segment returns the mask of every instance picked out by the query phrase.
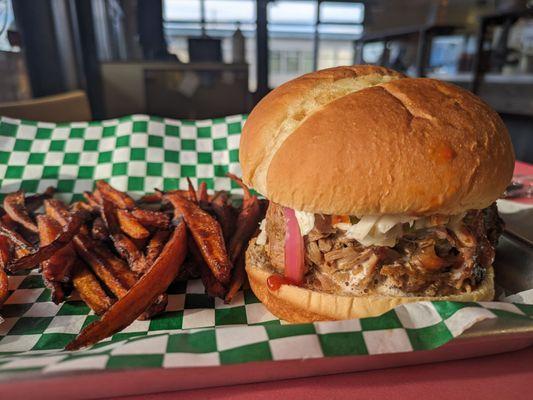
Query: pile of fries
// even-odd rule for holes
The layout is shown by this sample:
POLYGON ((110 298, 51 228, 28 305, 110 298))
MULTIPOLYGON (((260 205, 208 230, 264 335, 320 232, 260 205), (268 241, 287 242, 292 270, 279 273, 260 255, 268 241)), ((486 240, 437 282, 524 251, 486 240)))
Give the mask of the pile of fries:
POLYGON ((81 298, 101 319, 87 326, 66 349, 73 350, 95 343, 121 330, 137 319, 148 319, 164 311, 168 302, 167 289, 174 280, 184 280, 201 277, 208 295, 230 302, 244 283, 244 252, 248 242, 257 232, 259 222, 263 219, 267 204, 250 193, 247 187, 235 175, 227 174, 245 190, 241 207, 234 207, 227 192, 221 191, 209 196, 204 182, 196 190, 189 180, 189 189, 149 194, 136 201, 126 193, 117 190, 104 181, 97 181, 93 192, 84 193, 85 200, 68 205, 53 197, 55 189, 49 188, 42 194, 27 196, 21 191, 9 194, 5 197, 0 219, 0 304, 6 299, 8 278, 6 274, 40 267, 45 284, 51 291, 53 301, 58 304, 66 300, 75 289, 81 298))

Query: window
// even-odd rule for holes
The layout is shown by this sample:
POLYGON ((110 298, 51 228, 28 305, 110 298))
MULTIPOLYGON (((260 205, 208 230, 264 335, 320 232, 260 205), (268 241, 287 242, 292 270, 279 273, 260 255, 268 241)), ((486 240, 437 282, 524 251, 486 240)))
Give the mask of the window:
POLYGON ((245 37, 245 54, 249 67, 249 89, 254 91, 256 86, 255 69, 255 25, 256 13, 255 0, 163 0, 164 29, 169 51, 177 56, 183 62, 189 62, 187 38, 192 37, 198 37, 205 33, 210 37, 222 39, 222 56, 224 62, 232 62, 232 48, 231 37, 238 26, 245 37), (204 20, 202 24, 202 13, 204 20))
POLYGON ((167 35, 192 37, 202 35, 202 25, 206 34, 215 37, 228 37, 232 35, 238 25, 243 32, 251 32, 255 31, 255 0, 165 0, 163 4, 164 25, 167 35), (202 16, 205 23, 202 24, 202 16))
POLYGON ((227 22, 255 23, 256 14, 255 1, 233 0, 205 0, 205 15, 206 21, 227 22))
POLYGON ((295 1, 281 0, 268 4, 268 17, 269 24, 275 25, 280 24, 296 24, 301 25, 305 24, 310 25, 314 24, 316 16, 316 1, 295 1))
POLYGON ((302 69, 303 73, 312 72, 313 68, 313 53, 309 51, 307 51, 302 53, 302 69))
POLYGON ((269 55, 270 63, 270 71, 275 74, 280 72, 281 70, 281 56, 280 51, 270 51, 269 55))
POLYGON ((301 54, 301 52, 292 52, 290 53, 286 53, 286 71, 289 73, 295 73, 299 72, 299 57, 301 54))
MULTIPOLYGON (((313 57, 315 32, 318 28, 318 68, 330 66, 351 64, 353 57, 353 41, 361 35, 364 16, 364 5, 360 3, 325 1, 320 3, 320 23, 317 27, 318 0, 277 0, 268 3, 267 10, 269 41, 269 85, 273 88, 290 79, 313 70, 313 57)), ((246 59, 249 64, 250 87, 252 91, 256 86, 256 63, 255 38, 256 0, 164 0, 165 31, 170 50, 184 62, 188 62, 187 45, 187 37, 199 36, 203 33, 222 40, 223 60, 231 63, 231 37, 238 25, 246 38, 246 59)))
POLYGON ((346 3, 326 2, 322 2, 320 8, 321 18, 321 22, 328 23, 343 23, 362 24, 364 17, 364 6, 360 3, 346 3))
POLYGON ((318 28, 319 32, 321 36, 325 36, 329 35, 336 36, 334 35, 341 36, 339 35, 347 36, 351 36, 355 38, 362 34, 363 30, 363 25, 352 25, 324 24, 320 24, 318 28))
POLYGON ((20 51, 19 47, 13 47, 10 43, 8 39, 8 31, 10 27, 14 22, 14 17, 12 8, 11 1, 5 0, 0 0, 0 51, 20 51))
POLYGON ((201 9, 199 0, 167 0, 163 2, 163 18, 166 20, 174 20, 201 21, 201 9))

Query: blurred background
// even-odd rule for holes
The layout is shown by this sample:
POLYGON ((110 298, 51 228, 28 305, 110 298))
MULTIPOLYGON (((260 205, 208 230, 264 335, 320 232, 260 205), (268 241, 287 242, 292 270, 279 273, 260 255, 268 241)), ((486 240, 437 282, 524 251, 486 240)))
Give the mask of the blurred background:
POLYGON ((453 82, 478 94, 501 114, 511 133, 518 159, 533 162, 533 2, 524 0, 370 0, 363 1, 275 0, 0 0, 0 115, 55 121, 102 119, 137 113, 176 118, 199 119, 249 112, 254 105, 273 88, 301 74, 332 66, 365 63, 388 66, 412 76, 431 77, 453 82))

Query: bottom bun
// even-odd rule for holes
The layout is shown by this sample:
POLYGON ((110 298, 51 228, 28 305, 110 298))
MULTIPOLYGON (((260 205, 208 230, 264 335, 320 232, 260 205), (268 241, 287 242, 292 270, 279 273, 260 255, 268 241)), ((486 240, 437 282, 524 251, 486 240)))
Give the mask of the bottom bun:
POLYGON ((339 295, 315 291, 292 285, 283 285, 277 290, 269 290, 267 283, 268 277, 275 273, 266 263, 262 263, 255 253, 263 246, 256 245, 252 240, 246 254, 246 269, 252 291, 271 313, 281 319, 289 322, 298 323, 332 320, 338 320, 378 316, 404 303, 423 301, 458 301, 462 302, 481 301, 491 301, 494 297, 494 271, 492 265, 487 269, 485 278, 478 288, 472 292, 439 297, 393 296, 376 295, 356 296, 339 295))

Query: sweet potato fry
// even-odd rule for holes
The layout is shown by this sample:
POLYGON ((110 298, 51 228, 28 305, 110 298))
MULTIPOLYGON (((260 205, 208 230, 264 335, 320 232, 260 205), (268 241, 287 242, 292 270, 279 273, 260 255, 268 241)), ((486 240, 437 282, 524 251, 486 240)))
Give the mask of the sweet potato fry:
MULTIPOLYGON (((76 258, 76 254, 70 241, 65 246, 54 252, 52 256, 47 259, 42 261, 42 270, 44 278, 49 281, 62 282, 69 282, 71 277, 72 268, 76 258)), ((49 248, 52 243, 56 242, 62 236, 64 231, 58 223, 50 217, 46 215, 39 215, 37 218, 41 247, 39 251, 49 248)), ((66 231, 71 226, 73 219, 66 225, 66 231)), ((71 233, 73 237, 75 235, 71 233)))
POLYGON ((224 298, 226 293, 226 289, 215 277, 212 272, 207 265, 194 240, 194 239, 189 236, 188 239, 188 246, 189 254, 194 264, 200 273, 200 277, 203 283, 205 288, 208 295, 212 297, 217 297, 224 298))
POLYGON ((33 212, 39 209, 43 205, 43 201, 46 199, 52 198, 56 190, 55 188, 50 186, 41 194, 37 194, 31 195, 26 197, 25 202, 26 208, 28 212, 33 212))
POLYGON ((216 192, 215 195, 211 198, 210 202, 215 203, 221 205, 228 205, 229 203, 229 196, 227 192, 223 190, 216 192))
POLYGON ((89 325, 79 334, 77 338, 66 346, 66 350, 75 350, 95 343, 117 332, 126 327, 144 312, 170 285, 178 273, 186 255, 187 244, 185 223, 178 223, 164 249, 152 267, 123 298, 118 300, 103 316, 100 320, 89 325))
POLYGON ((210 203, 209 208, 214 215, 216 219, 219 223, 221 227, 224 237, 225 243, 229 243, 230 238, 232 237, 235 230, 236 213, 233 207, 228 204, 224 199, 225 195, 219 195, 216 200, 210 203))
POLYGON ((188 185, 188 198, 189 200, 195 202, 193 203, 198 203, 198 200, 196 195, 196 191, 189 177, 186 178, 188 185))
POLYGON ((93 194, 95 201, 96 199, 97 204, 101 204, 103 200, 103 197, 101 191, 97 189, 95 189, 94 191, 93 189, 93 194))
POLYGON ((121 232, 116 212, 117 208, 113 203, 105 199, 101 202, 100 216, 108 230, 109 234, 112 235, 121 232))
POLYGON ((231 303, 234 297, 243 285, 245 277, 245 257, 242 253, 237 261, 236 261, 233 273, 231 279, 228 291, 224 299, 225 303, 231 303))
POLYGON ((261 213, 261 208, 258 200, 256 196, 254 196, 243 202, 243 206, 237 218, 237 228, 230 241, 229 248, 230 259, 234 264, 240 256, 244 249, 246 247, 252 236, 257 229, 260 222, 264 217, 261 213))
POLYGON ((12 220, 16 222, 22 226, 26 229, 31 232, 37 233, 38 231, 37 225, 35 223, 30 217, 25 205, 25 197, 24 192, 19 190, 19 191, 8 194, 4 199, 3 205, 6 212, 12 220))
POLYGON ((182 215, 205 261, 215 277, 223 284, 228 283, 230 278, 230 272, 232 268, 226 249, 222 231, 220 226, 214 218, 206 212, 202 210, 199 206, 177 194, 167 194, 166 196, 175 208, 176 217, 182 215))
POLYGON ((86 265, 86 264, 77 259, 72 280, 73 285, 84 302, 94 311, 96 315, 101 315, 113 304, 113 300, 108 296, 96 278, 86 265))
POLYGON ((165 293, 163 293, 140 315, 137 319, 142 321, 151 319, 153 317, 165 311, 166 307, 168 304, 168 295, 165 293))
POLYGON ((135 207, 135 202, 130 196, 123 192, 119 191, 115 189, 105 181, 100 180, 96 182, 96 186, 103 198, 110 202, 114 204, 119 208, 127 209, 131 209, 135 207))
POLYGON ((149 228, 168 229, 170 223, 170 219, 168 215, 163 212, 137 208, 131 211, 131 215, 142 225, 149 228))
POLYGON ((258 227, 259 222, 264 218, 264 207, 262 207, 258 198, 254 195, 252 196, 247 186, 243 183, 241 179, 230 173, 226 174, 226 175, 236 182, 244 191, 243 203, 236 222, 237 227, 235 232, 230 241, 230 257, 232 262, 236 262, 243 250, 258 227))
POLYGON ((162 199, 162 193, 160 192, 154 192, 156 193, 146 194, 141 197, 138 202, 141 203, 151 204, 160 203, 162 199))
POLYGON ((261 205, 256 195, 252 196, 247 187, 243 184, 241 180, 232 174, 227 174, 243 188, 244 192, 243 204, 236 223, 237 227, 235 232, 231 238, 229 246, 229 252, 231 261, 236 267, 233 273, 228 293, 224 301, 229 303, 243 284, 245 274, 244 269, 244 251, 251 238, 257 230, 259 223, 264 217, 264 209, 261 205))
POLYGON ((8 290, 8 278, 3 268, 0 267, 0 306, 4 303, 7 298, 9 293, 8 290))
POLYGON ((88 263, 93 271, 99 278, 109 289, 113 294, 119 298, 123 297, 127 292, 135 283, 137 279, 136 275, 131 271, 123 261, 119 259, 104 246, 93 242, 86 237, 75 238, 75 248, 80 257, 88 263))
POLYGON ((204 181, 202 182, 201 182, 198 188, 197 194, 197 198, 200 203, 207 203, 209 200, 208 201, 207 185, 205 181, 204 181))
POLYGON ((57 252, 65 248, 79 231, 84 221, 83 217, 79 212, 71 216, 62 230, 59 226, 55 230, 55 225, 44 217, 40 219, 43 222, 42 229, 39 229, 41 243, 41 247, 35 252, 11 262, 7 267, 8 271, 13 272, 25 269, 34 268, 39 264, 51 258, 57 252))
POLYGON ((6 237, 10 242, 14 245, 17 256, 23 256, 31 253, 33 249, 30 243, 29 243, 18 233, 11 228, 7 226, 3 221, 0 224, 0 236, 6 237))
POLYGON ((54 304, 59 304, 65 301, 67 295, 63 286, 60 282, 56 282, 44 280, 45 287, 47 287, 51 292, 51 299, 54 304))
POLYGON ((0 218, 0 222, 1 222, 7 227, 12 230, 16 230, 17 228, 17 224, 6 214, 4 209, 2 207, 3 214, 0 218))
POLYGON ((8 278, 5 272, 4 267, 8 264, 10 257, 10 248, 9 241, 5 236, 0 236, 0 307, 7 298, 9 293, 8 290, 8 278))
POLYGON ((89 204, 81 201, 77 201, 77 202, 71 204, 69 208, 70 210, 74 212, 81 211, 85 212, 87 215, 95 213, 98 209, 96 209, 89 204))
POLYGON ((139 221, 134 215, 127 210, 117 209, 116 213, 121 230, 125 233, 132 238, 137 239, 142 239, 148 237, 150 233, 139 221))
MULTIPOLYGON (((65 293, 63 289, 62 283, 70 280, 71 269, 75 258, 75 254, 70 246, 63 246, 62 248, 55 250, 51 257, 41 260, 36 260, 41 263, 44 281, 46 286, 51 289, 52 301, 57 304, 65 300, 65 293)), ((48 216, 44 215, 39 215, 37 219, 38 224, 41 247, 38 252, 50 246, 55 241, 57 237, 61 235, 61 228, 58 223, 48 216)), ((33 253, 30 257, 38 253, 33 253)))
POLYGON ((130 238, 130 239, 141 252, 144 252, 144 250, 150 238, 148 236, 147 238, 139 239, 130 238))
MULTIPOLYGON (((119 298, 124 296, 128 290, 136 282, 136 276, 122 261, 117 258, 104 246, 91 239, 88 235, 88 229, 83 225, 79 233, 75 236, 73 241, 74 247, 80 258, 86 262, 100 279, 109 289, 109 290, 119 298)), ((69 215, 68 209, 61 201, 54 199, 45 200, 45 206, 46 214, 50 216, 63 225, 67 223, 69 215)))
POLYGON ((208 196, 210 202, 214 202, 219 197, 226 194, 227 195, 225 191, 223 190, 222 190, 215 192, 214 195, 210 196, 208 196))
POLYGON ((131 269, 135 272, 145 271, 146 267, 146 261, 144 256, 131 239, 121 232, 116 212, 116 209, 112 203, 104 199, 101 209, 101 215, 109 231, 111 240, 113 241, 115 248, 122 258, 126 259, 131 269))
POLYGON ((132 271, 137 273, 141 273, 145 271, 147 267, 146 261, 144 256, 137 246, 123 234, 120 233, 111 235, 112 240, 117 251, 121 257, 127 261, 132 271))
MULTIPOLYGON (((146 267, 149 268, 155 261, 163 249, 168 238, 171 232, 164 230, 160 231, 156 231, 152 238, 150 240, 147 246, 145 255, 146 259, 146 267)), ((146 271, 139 271, 139 273, 143 273, 146 271)))
POLYGON ((0 270, 4 270, 8 264, 10 260, 11 253, 10 244, 8 238, 4 236, 0 236, 0 270))
POLYGON ((84 197, 88 204, 95 209, 99 209, 100 205, 97 199, 93 193, 86 191, 83 194, 84 197))
POLYGON ((108 238, 109 237, 109 233, 105 224, 101 217, 97 217, 93 222, 93 224, 91 230, 91 235, 93 239, 98 240, 104 240, 108 238))
MULTIPOLYGON (((176 281, 182 281, 180 282, 186 281, 190 279, 196 279, 200 277, 200 273, 197 266, 195 262, 191 258, 189 253, 181 269, 179 274, 176 278, 176 281)), ((206 269, 209 270, 207 266, 206 265, 206 269)))
POLYGON ((242 181, 242 179, 231 173, 226 173, 226 176, 230 178, 232 180, 243 189, 244 194, 243 199, 243 201, 246 201, 252 197, 252 196, 249 189, 242 181))

